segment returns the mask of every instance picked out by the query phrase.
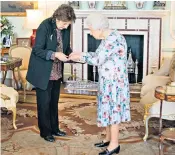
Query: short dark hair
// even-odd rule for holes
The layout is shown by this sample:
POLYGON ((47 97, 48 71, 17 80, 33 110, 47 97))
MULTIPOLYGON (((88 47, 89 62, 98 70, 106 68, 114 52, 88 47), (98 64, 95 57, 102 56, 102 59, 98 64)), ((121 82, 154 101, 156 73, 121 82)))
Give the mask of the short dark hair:
POLYGON ((55 19, 66 22, 71 21, 75 22, 76 18, 74 11, 72 7, 66 4, 63 4, 59 6, 53 14, 52 18, 54 19, 52 20, 57 20, 55 19))

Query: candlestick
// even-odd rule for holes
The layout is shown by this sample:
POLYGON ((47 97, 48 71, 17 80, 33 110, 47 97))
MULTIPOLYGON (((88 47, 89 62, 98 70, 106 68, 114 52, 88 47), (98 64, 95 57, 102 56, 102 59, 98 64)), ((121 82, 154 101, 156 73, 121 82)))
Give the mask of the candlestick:
POLYGON ((135 67, 135 75, 136 85, 138 81, 138 60, 136 58, 135 67))
POLYGON ((95 81, 96 70, 96 66, 94 64, 93 69, 93 71, 94 83, 95 81))
POLYGON ((74 69, 74 79, 76 82, 76 66, 74 69))

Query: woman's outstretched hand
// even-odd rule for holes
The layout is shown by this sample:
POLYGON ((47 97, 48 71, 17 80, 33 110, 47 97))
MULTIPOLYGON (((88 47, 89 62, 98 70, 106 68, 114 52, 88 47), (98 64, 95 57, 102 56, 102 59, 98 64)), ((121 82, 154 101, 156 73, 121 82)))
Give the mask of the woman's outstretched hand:
POLYGON ((68 55, 67 57, 64 53, 60 52, 56 52, 55 55, 55 57, 61 61, 65 62, 68 61, 68 55))
POLYGON ((83 52, 73 52, 69 55, 68 60, 76 61, 79 61, 81 59, 82 53, 83 52))

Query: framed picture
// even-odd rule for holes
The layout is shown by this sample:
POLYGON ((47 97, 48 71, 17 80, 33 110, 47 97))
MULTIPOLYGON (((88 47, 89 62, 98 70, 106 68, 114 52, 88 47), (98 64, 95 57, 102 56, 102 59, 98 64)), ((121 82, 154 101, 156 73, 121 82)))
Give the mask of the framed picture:
POLYGON ((79 1, 69 1, 68 3, 71 7, 75 9, 79 9, 79 1))
POLYGON ((31 47, 31 39, 29 38, 16 38, 16 44, 19 45, 23 46, 27 46, 31 47))
POLYGON ((154 1, 153 8, 154 9, 161 10, 165 10, 166 6, 166 1, 154 1))
POLYGON ((38 7, 38 1, 1 1, 1 11, 0 15, 3 16, 26 16, 26 9, 37 9, 38 7))
POLYGON ((112 10, 110 9, 114 10, 118 10, 127 9, 126 4, 126 2, 124 1, 105 1, 105 4, 104 9, 108 10, 112 10))

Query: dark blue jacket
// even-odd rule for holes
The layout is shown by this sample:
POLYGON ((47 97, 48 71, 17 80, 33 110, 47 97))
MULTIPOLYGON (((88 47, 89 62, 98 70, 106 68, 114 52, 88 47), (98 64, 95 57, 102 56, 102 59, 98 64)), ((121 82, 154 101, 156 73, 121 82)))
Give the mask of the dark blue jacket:
MULTIPOLYGON (((51 60, 48 58, 48 54, 50 51, 57 52, 56 50, 58 45, 57 39, 56 22, 51 19, 53 18, 48 18, 41 23, 37 30, 36 35, 35 44, 32 50, 29 63, 27 75, 26 77, 27 81, 36 87, 40 88, 41 89, 46 90, 49 80, 52 68, 53 62, 53 60, 51 60)), ((67 55, 69 55, 72 51, 70 47, 70 30, 71 26, 70 25, 67 29, 61 30, 62 34, 63 46, 63 53, 67 55)), ((65 66, 63 65, 62 65, 63 67, 65 66)))

